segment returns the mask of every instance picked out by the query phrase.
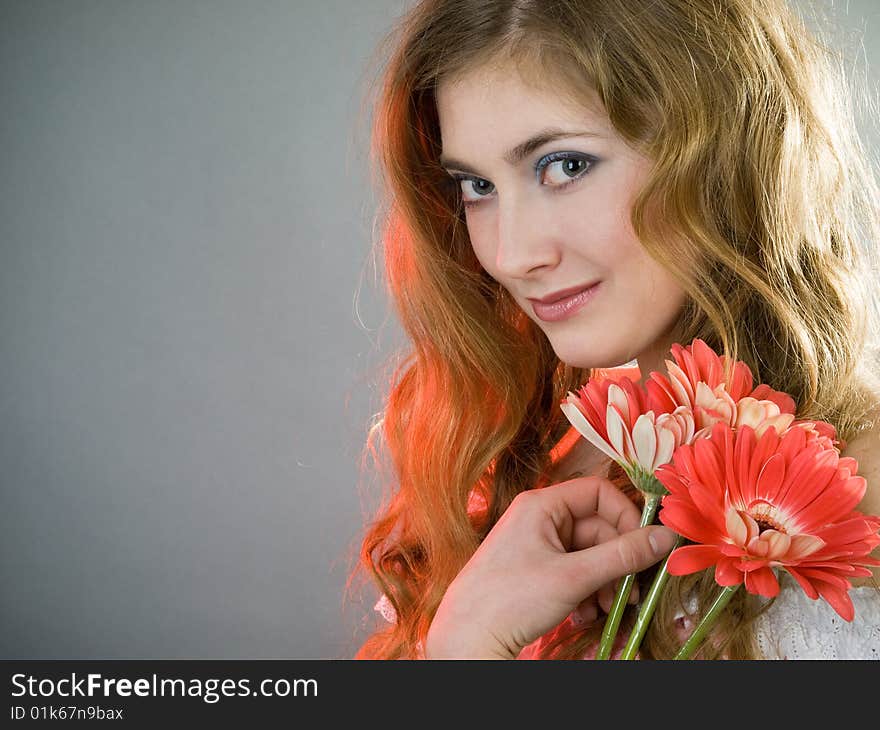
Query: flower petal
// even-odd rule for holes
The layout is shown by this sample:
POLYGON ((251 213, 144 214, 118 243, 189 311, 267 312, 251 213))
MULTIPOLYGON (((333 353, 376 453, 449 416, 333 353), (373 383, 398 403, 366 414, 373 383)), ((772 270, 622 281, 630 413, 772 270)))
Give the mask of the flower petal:
POLYGON ((727 509, 725 526, 729 537, 737 546, 746 546, 749 542, 751 537, 749 527, 742 514, 737 510, 732 507, 727 509))
POLYGON ((677 533, 694 542, 704 544, 712 544, 722 540, 724 527, 723 523, 719 524, 715 514, 709 515, 704 515, 697 511, 690 500, 676 500, 667 495, 662 499, 662 507, 658 515, 659 521, 677 533))
POLYGON ((647 394, 646 401, 646 408, 654 411, 658 413, 671 413, 681 405, 677 400, 677 396, 672 386, 667 378, 662 374, 655 371, 650 374, 648 379, 645 384, 645 389, 647 394))
POLYGON ((770 598, 778 595, 780 588, 778 581, 770 568, 765 566, 756 570, 750 571, 745 574, 745 587, 748 592, 754 594, 758 594, 770 598))
POLYGON ((730 586, 742 584, 744 579, 744 575, 742 571, 738 569, 740 564, 739 561, 735 561, 728 558, 725 558, 717 563, 715 573, 715 582, 722 586, 730 586))
POLYGON ((797 515, 798 522, 808 525, 824 525, 839 519, 854 509, 864 496, 867 484, 865 479, 860 476, 853 476, 848 479, 835 482, 835 488, 825 490, 819 495, 797 515))
POLYGON ((673 390, 676 402, 680 405, 685 405, 689 407, 693 407, 695 400, 695 396, 693 387, 686 374, 674 363, 667 360, 665 362, 669 376, 668 381, 673 390))
POLYGON ((607 407, 606 418, 606 427, 610 446, 618 453, 617 460, 628 464, 632 463, 634 456, 631 438, 623 417, 615 406, 610 402, 607 407))
POLYGON ((748 366, 743 361, 737 361, 733 368, 729 392, 733 399, 737 400, 749 394, 752 388, 753 380, 753 376, 748 366))
MULTIPOLYGON (((694 441, 694 461, 697 472, 697 479, 702 483, 720 492, 723 488, 724 484, 723 462, 719 459, 719 453, 712 438, 694 441)), ((713 429, 713 437, 715 432, 713 429)))
POLYGON ((786 511, 795 516, 808 504, 814 500, 828 485, 837 472, 838 455, 835 449, 823 449, 809 446, 805 446, 803 450, 792 458, 782 486, 779 491, 778 503, 785 506, 786 511))
POLYGON ((651 471, 655 472, 658 467, 669 462, 672 458, 672 456, 677 445, 675 433, 670 428, 662 427, 657 432, 657 449, 651 471))
POLYGON ((785 533, 777 530, 767 529, 761 535, 761 541, 767 545, 767 557, 771 560, 781 560, 789 557, 788 555, 792 542, 792 537, 785 533))
POLYGON ((633 428, 632 434, 636 460, 648 473, 654 473, 654 463, 657 450, 657 434, 655 430, 653 414, 642 414, 637 419, 633 428))
POLYGON ((776 404, 779 408, 781 413, 796 414, 796 405, 794 399, 786 393, 774 390, 765 384, 761 384, 754 389, 749 395, 757 400, 769 400, 776 404))
POLYGON ((573 427, 589 442, 615 461, 620 461, 620 456, 611 447, 596 431, 590 424, 579 409, 571 403, 565 402, 560 405, 560 407, 573 427))
POLYGON ((801 573, 798 569, 788 566, 785 568, 789 574, 794 578, 804 591, 807 596, 813 600, 818 599, 819 595, 818 593, 809 580, 804 576, 801 573))
POLYGON ((630 430, 634 424, 634 417, 630 407, 630 400, 626 392, 621 386, 616 383, 612 383, 609 387, 607 393, 607 401, 606 412, 612 405, 616 408, 620 415, 627 430, 630 430))
POLYGON ((757 441, 755 433, 752 429, 747 428, 737 431, 735 444, 733 449, 734 455, 734 478, 730 482, 733 487, 732 493, 738 494, 738 498, 733 500, 740 509, 755 500, 755 486, 750 473, 752 457, 757 441))
POLYGON ((719 552, 714 546, 700 545, 687 545, 675 549, 670 555, 667 564, 667 571, 671 575, 685 575, 701 571, 716 564, 720 556, 719 552))
POLYGON ((805 558, 815 553, 826 545, 825 541, 815 535, 805 534, 797 534, 792 536, 788 554, 785 558, 789 561, 801 561, 805 558))
POLYGON ((778 453, 770 456, 761 469, 756 484, 756 498, 766 500, 772 503, 776 503, 776 496, 785 474, 785 463, 783 457, 778 453))
MULTIPOLYGON (((780 441, 778 434, 774 430, 770 429, 760 436, 757 441, 751 455, 746 487, 742 488, 744 496, 750 490, 754 490, 752 499, 757 498, 759 494, 757 485, 759 476, 762 469, 767 460, 776 452, 780 441)), ((743 431, 748 430, 752 430, 747 426, 743 426, 743 431)))
POLYGON ((820 580, 814 580, 813 583, 820 596, 846 621, 851 622, 854 617, 854 607, 851 599, 846 591, 820 580))

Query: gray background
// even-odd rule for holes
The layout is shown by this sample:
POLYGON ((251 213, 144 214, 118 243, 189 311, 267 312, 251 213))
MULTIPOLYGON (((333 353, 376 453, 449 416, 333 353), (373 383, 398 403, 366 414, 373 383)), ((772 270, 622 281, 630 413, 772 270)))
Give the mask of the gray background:
MULTIPOLYGON (((373 622, 373 591, 361 598, 344 590, 364 518, 376 500, 358 470, 363 441, 383 394, 378 368, 401 339, 370 253, 374 199, 368 176, 365 94, 372 52, 407 0, 274 0, 1 0, 0 5, 0 522, 0 658, 342 658, 351 657, 373 622)), ((838 25, 838 37, 861 76, 875 86, 880 64, 880 5, 874 0, 821 3, 838 25)), ((872 151, 877 149, 877 130, 864 127, 872 151)))

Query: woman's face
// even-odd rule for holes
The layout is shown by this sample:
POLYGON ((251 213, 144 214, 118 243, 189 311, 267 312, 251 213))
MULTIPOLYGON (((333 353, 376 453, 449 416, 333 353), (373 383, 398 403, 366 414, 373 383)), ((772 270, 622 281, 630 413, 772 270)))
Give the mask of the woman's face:
POLYGON ((540 91, 525 83, 515 71, 479 70, 438 87, 437 104, 442 138, 442 165, 460 181, 469 236, 477 258, 489 274, 505 288, 524 311, 545 332, 560 360, 576 367, 612 367, 637 359, 654 370, 671 343, 670 335, 686 297, 672 275, 647 255, 630 225, 631 203, 646 179, 651 162, 628 147, 617 137, 597 100, 595 109, 584 108, 553 92, 552 82, 540 91), (561 290, 580 288, 598 282, 581 308, 561 307, 563 316, 536 309, 531 299, 541 299, 561 290))

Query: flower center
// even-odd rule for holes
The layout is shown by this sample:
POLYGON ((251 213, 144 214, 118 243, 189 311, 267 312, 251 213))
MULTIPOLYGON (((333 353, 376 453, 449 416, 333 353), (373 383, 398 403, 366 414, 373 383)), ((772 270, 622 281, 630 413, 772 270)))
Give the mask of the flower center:
POLYGON ((788 534, 782 522, 777 519, 778 515, 775 506, 763 500, 757 500, 751 504, 748 512, 750 516, 756 523, 759 529, 759 534, 771 529, 784 534, 788 534))
POLYGON ((786 532, 783 526, 768 516, 764 516, 760 517, 752 515, 759 529, 759 535, 767 530, 772 529, 781 533, 785 534, 786 532))

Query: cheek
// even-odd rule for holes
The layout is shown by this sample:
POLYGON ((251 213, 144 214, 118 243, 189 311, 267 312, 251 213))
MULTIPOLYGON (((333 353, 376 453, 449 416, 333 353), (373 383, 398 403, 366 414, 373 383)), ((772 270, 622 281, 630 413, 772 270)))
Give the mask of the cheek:
POLYGON ((662 323, 667 323, 677 316, 686 299, 686 293, 672 274, 651 259, 641 279, 642 283, 638 287, 641 309, 651 321, 662 323))
POLYGON ((478 217, 468 213, 467 220, 467 225, 468 235, 472 249, 478 261, 487 272, 494 276, 495 246, 490 236, 486 225, 480 225, 478 217))

